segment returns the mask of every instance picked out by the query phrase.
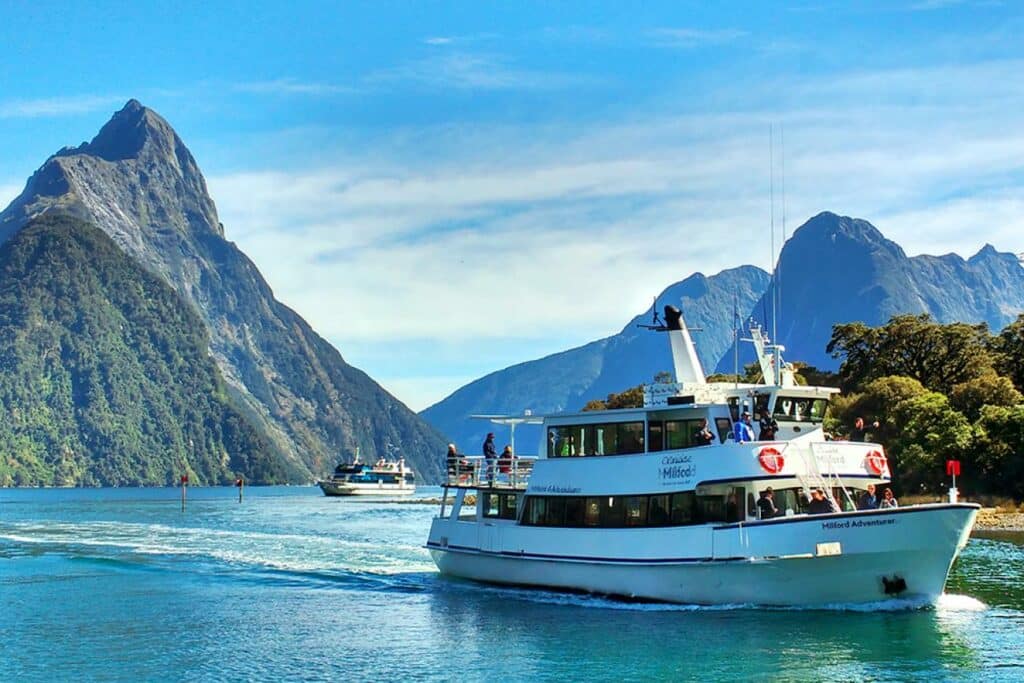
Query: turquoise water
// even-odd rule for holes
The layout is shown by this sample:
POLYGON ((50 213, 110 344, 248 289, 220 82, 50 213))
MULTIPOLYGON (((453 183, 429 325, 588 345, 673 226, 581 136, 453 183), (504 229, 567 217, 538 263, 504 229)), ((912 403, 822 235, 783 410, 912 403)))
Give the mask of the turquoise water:
POLYGON ((637 604, 590 596, 484 586, 440 577, 422 546, 435 507, 323 497, 316 488, 248 489, 242 505, 231 489, 192 489, 185 514, 174 489, 82 490, 0 490, 0 680, 528 680, 768 679, 1024 680, 1024 548, 1019 537, 973 539, 957 563, 946 595, 937 607, 924 609, 768 610, 637 604))

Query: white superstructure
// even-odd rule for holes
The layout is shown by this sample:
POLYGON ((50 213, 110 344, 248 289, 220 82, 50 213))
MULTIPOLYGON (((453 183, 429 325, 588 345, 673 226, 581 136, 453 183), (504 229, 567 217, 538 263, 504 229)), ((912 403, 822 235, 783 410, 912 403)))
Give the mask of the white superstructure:
POLYGON ((812 605, 877 601, 891 597, 931 601, 941 594, 951 564, 967 541, 978 507, 971 504, 943 504, 858 510, 856 503, 869 484, 887 485, 891 477, 883 448, 877 444, 827 440, 821 425, 832 388, 797 386, 777 347, 770 346, 759 329, 752 329, 766 384, 706 383, 678 310, 666 306, 666 330, 671 337, 677 383, 647 386, 644 408, 545 415, 538 457, 488 462, 476 456, 452 461, 439 515, 432 522, 427 547, 442 573, 488 582, 572 589, 637 598, 699 604, 812 605), (733 426, 745 411, 767 411, 779 424, 773 439, 736 443, 733 426), (826 512, 810 515, 809 491, 824 490, 826 512), (770 486, 776 515, 759 514, 758 500, 770 486), (714 435, 711 445, 697 445, 695 438, 704 419, 714 435), (478 494, 474 505, 467 504, 467 491, 478 494))

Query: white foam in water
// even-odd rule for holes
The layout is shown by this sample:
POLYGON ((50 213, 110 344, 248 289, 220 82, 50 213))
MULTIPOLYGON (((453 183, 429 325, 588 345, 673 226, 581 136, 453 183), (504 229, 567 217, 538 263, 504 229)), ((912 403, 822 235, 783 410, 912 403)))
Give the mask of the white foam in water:
POLYGON ((964 595, 942 594, 936 604, 936 608, 940 611, 947 612, 979 612, 988 609, 987 605, 981 601, 969 596, 964 595))
MULTIPOLYGON (((930 608, 934 604, 925 598, 907 599, 889 599, 866 603, 834 603, 806 606, 774 606, 751 603, 736 603, 716 605, 682 604, 639 601, 592 594, 566 593, 525 588, 501 587, 478 584, 481 591, 497 592, 529 602, 556 605, 631 611, 680 612, 750 610, 779 611, 831 611, 871 613, 912 611, 930 608)), ((986 609, 985 604, 967 596, 943 595, 935 606, 940 610, 979 611, 986 609)))

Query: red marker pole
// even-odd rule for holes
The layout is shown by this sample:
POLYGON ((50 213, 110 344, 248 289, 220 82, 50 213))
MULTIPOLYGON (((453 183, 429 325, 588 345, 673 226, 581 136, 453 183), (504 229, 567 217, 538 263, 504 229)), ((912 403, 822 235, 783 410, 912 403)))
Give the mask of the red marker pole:
POLYGON ((238 501, 240 505, 242 503, 243 495, 244 481, 241 477, 236 480, 236 485, 238 488, 238 501))
POLYGON ((186 474, 181 476, 180 480, 181 486, 181 509, 183 513, 186 508, 186 489, 188 481, 188 475, 186 474))

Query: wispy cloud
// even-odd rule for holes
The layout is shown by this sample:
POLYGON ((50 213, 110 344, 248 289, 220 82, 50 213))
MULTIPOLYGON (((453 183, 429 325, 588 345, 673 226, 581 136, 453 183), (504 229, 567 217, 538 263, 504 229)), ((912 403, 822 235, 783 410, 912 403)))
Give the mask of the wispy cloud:
POLYGON ((476 33, 457 35, 440 35, 428 36, 421 41, 425 44, 434 46, 463 45, 485 42, 493 40, 499 37, 499 34, 492 32, 478 32, 476 33))
POLYGON ((369 83, 383 84, 388 83, 413 84, 434 88, 497 90, 520 89, 549 89, 595 83, 595 78, 554 71, 533 70, 516 67, 509 59, 491 55, 456 52, 426 58, 370 74, 365 81, 369 83))
POLYGON ((316 82, 307 82, 289 78, 273 79, 273 80, 239 83, 232 86, 235 91, 259 94, 282 95, 306 95, 319 96, 356 93, 358 88, 343 84, 316 82))
POLYGON ((690 49, 730 43, 747 36, 748 32, 736 29, 702 29, 682 27, 680 28, 664 27, 651 30, 650 34, 654 41, 655 45, 662 47, 690 49))
POLYGON ((54 117, 90 113, 104 110, 123 103, 127 98, 119 95, 77 95, 32 99, 17 99, 0 102, 0 118, 31 118, 54 117))

